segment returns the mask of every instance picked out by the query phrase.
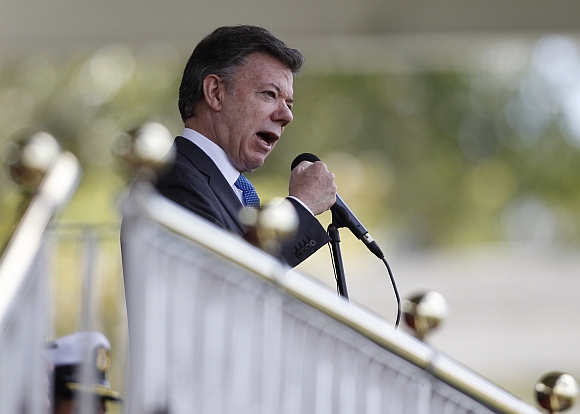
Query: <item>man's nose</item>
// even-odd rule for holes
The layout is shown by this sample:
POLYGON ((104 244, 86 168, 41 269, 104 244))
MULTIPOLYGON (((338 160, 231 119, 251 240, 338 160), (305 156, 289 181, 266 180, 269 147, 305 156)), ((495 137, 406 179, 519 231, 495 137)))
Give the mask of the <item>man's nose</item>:
POLYGON ((282 123, 282 127, 284 127, 290 123, 293 119, 293 115, 292 112, 286 103, 287 102, 282 102, 279 107, 272 115, 273 121, 282 123))

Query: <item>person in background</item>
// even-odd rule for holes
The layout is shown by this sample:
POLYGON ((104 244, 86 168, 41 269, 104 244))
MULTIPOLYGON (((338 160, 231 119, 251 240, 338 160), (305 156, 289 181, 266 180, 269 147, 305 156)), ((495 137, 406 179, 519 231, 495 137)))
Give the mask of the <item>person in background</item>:
POLYGON ((106 405, 108 401, 119 402, 121 400, 118 392, 112 389, 106 378, 106 373, 110 364, 110 344, 106 336, 99 332, 77 332, 57 339, 52 347, 45 349, 46 360, 53 366, 52 389, 52 414, 78 414, 81 394, 90 396, 90 403, 94 404, 93 413, 102 414, 106 412, 106 405), (91 379, 89 383, 84 384, 81 376, 88 372, 87 377, 91 379))

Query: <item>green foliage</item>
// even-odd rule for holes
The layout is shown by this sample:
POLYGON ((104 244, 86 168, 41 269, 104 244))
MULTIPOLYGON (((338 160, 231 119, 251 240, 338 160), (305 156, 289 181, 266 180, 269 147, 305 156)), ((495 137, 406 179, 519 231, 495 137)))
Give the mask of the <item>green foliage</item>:
POLYGON ((255 174, 270 176, 278 174, 281 166, 285 169, 297 153, 312 152, 320 156, 336 174, 339 191, 355 211, 371 226, 377 227, 396 244, 412 247, 431 247, 527 238, 505 212, 531 200, 537 200, 555 220, 550 241, 578 243, 578 217, 576 205, 579 193, 575 178, 580 164, 578 151, 556 126, 556 119, 543 136, 531 144, 525 143, 529 138, 517 134, 511 129, 505 114, 505 107, 515 95, 517 83, 506 84, 492 76, 445 73, 418 73, 403 75, 340 75, 328 76, 304 75, 295 82, 295 120, 263 169, 255 174))
MULTIPOLYGON (((578 148, 574 140, 561 126, 560 108, 550 109, 550 118, 535 129, 525 127, 534 122, 534 113, 526 114, 519 86, 526 75, 503 77, 489 73, 420 72, 401 74, 319 74, 306 71, 295 82, 295 119, 264 166, 252 176, 264 199, 285 194, 290 162, 298 153, 313 152, 326 162, 335 174, 340 194, 376 234, 396 245, 421 248, 517 239, 530 240, 542 238, 551 242, 578 243, 580 239, 578 204, 580 192, 576 183, 580 167, 578 148), (549 228, 543 234, 540 222, 549 228)), ((76 221, 119 222, 114 200, 122 186, 110 155, 111 144, 121 132, 149 120, 161 121, 177 135, 182 127, 176 104, 182 61, 171 47, 156 45, 134 52, 123 46, 111 46, 89 54, 62 58, 35 56, 0 66, 0 127, 4 144, 21 128, 44 129, 56 136, 63 147, 77 154, 86 170, 85 179, 65 218, 76 221)), ((0 180, 0 212, 5 232, 16 208, 16 190, 4 174, 0 180)))

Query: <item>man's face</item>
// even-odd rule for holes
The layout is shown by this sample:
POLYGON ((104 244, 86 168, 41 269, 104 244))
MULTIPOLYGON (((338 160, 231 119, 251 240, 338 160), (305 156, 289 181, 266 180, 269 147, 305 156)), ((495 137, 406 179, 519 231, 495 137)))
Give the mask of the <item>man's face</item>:
MULTIPOLYGON (((217 144, 222 147, 238 170, 242 172, 252 171, 261 166, 274 147, 286 126, 292 121, 293 117, 291 110, 293 103, 293 76, 290 70, 277 60, 267 55, 259 53, 248 55, 246 63, 238 68, 232 80, 233 93, 224 92, 221 110, 215 113, 214 122, 217 144)), ((222 83, 224 90, 226 86, 222 83)))

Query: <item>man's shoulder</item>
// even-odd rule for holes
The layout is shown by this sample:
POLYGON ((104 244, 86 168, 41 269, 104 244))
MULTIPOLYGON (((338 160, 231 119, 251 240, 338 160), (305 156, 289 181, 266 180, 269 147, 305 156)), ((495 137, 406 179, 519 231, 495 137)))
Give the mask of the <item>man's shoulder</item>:
POLYGON ((183 137, 179 136, 174 140, 175 158, 174 163, 171 169, 196 169, 205 174, 210 175, 214 173, 216 168, 216 165, 206 153, 194 143, 183 137))
POLYGON ((194 161, 200 160, 209 159, 209 158, 201 148, 191 141, 181 136, 177 136, 174 141, 174 147, 176 154, 190 158, 194 161))
POLYGON ((177 137, 175 141, 176 156, 173 165, 159 176, 156 185, 157 190, 165 197, 183 206, 197 214, 218 225, 243 235, 243 226, 238 221, 237 216, 241 203, 213 161, 195 144, 182 137, 177 137))
POLYGON ((206 163, 203 159, 203 152, 193 143, 182 137, 176 137, 174 143, 174 158, 172 164, 160 172, 157 179, 156 188, 161 189, 175 185, 183 185, 189 182, 189 185, 206 175, 204 172, 208 167, 203 167, 206 163))

